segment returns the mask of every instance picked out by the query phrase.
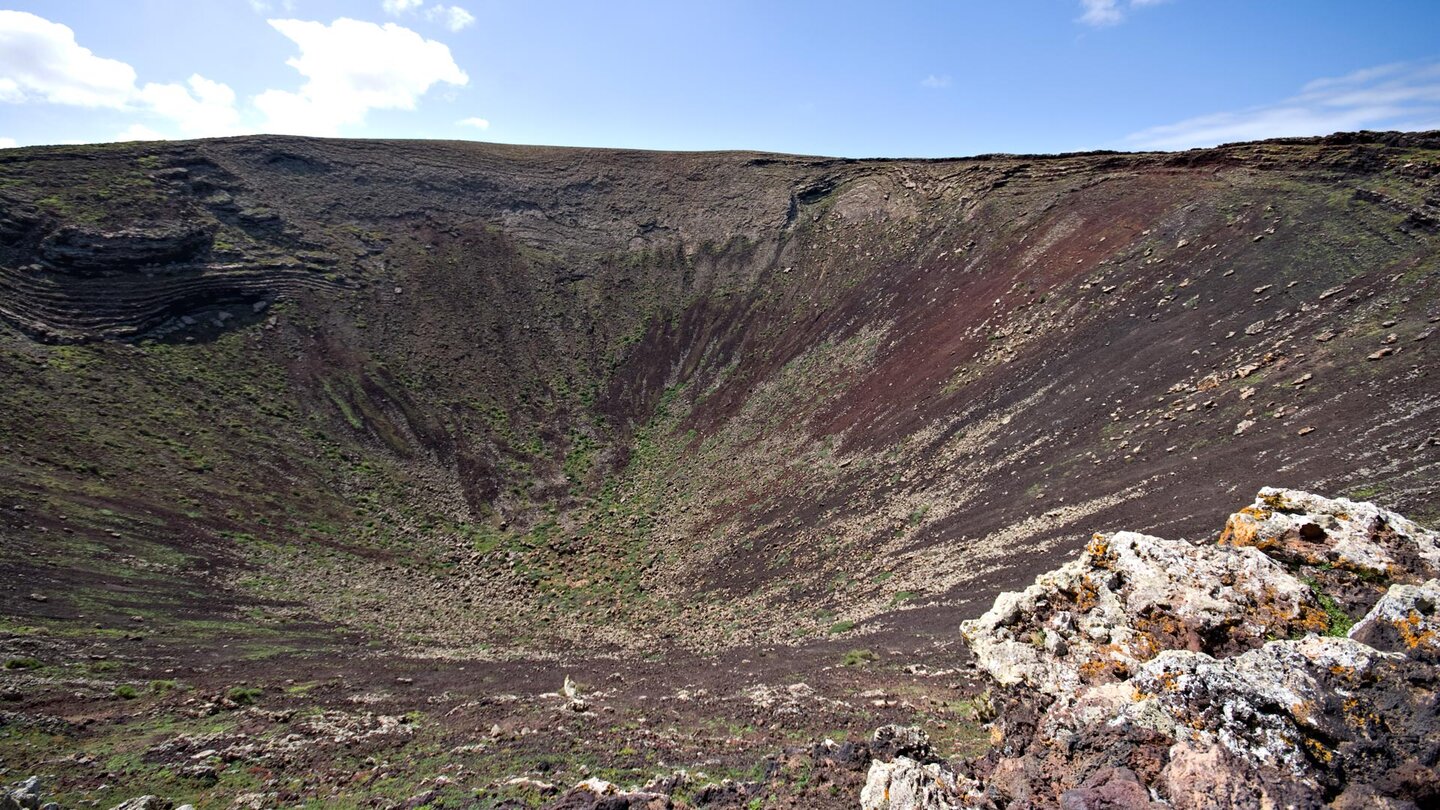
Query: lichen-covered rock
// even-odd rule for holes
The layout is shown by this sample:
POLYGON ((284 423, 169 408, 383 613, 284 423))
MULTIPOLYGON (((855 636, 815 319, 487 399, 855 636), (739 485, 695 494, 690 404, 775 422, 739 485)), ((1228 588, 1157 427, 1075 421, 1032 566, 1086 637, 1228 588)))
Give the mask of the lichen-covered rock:
MULTIPOLYGON (((1400 654, 1383 652, 1349 638, 1310 636, 1302 639, 1272 642, 1259 649, 1224 660, 1182 651, 1166 652, 1146 665, 1132 682, 1138 700, 1122 710, 1112 722, 1146 724, 1199 751, 1223 748, 1237 773, 1230 781, 1251 784, 1250 799, 1258 806, 1263 795, 1312 807, 1349 785, 1370 784, 1383 796, 1413 768, 1433 769, 1437 764, 1436 734, 1440 724, 1433 695, 1440 680, 1434 667, 1400 654)), ((1170 783, 1184 784, 1172 775, 1170 783)))
POLYGON ((1312 590, 1258 550, 1202 546, 1129 532, 1095 536, 1080 558, 1041 577, 1024 592, 1001 594, 993 608, 979 619, 962 623, 961 631, 983 668, 1003 686, 1025 685, 1053 697, 1074 694, 1080 686, 1121 680, 1162 650, 1178 648, 1224 654, 1256 647, 1267 638, 1325 629, 1326 617, 1312 590))
POLYGON ((869 748, 871 755, 877 758, 885 759, 905 757, 922 762, 931 762, 937 759, 927 734, 919 727, 890 724, 876 729, 873 733, 869 748))
POLYGON ((861 797, 861 810, 957 810, 965 805, 965 795, 973 790, 973 783, 959 776, 946 764, 936 762, 922 763, 908 757, 899 757, 889 762, 876 761, 872 763, 861 797))
POLYGON ((982 669, 1003 687, 997 694, 1000 746, 973 764, 975 792, 1004 807, 1149 807, 1156 797, 1176 808, 1281 807, 1418 807, 1440 803, 1440 655, 1440 580, 1434 579, 1437 535, 1377 506, 1267 488, 1254 504, 1231 518, 1219 544, 1204 547, 1128 533, 1097 535, 1080 559, 1041 577, 1023 593, 1000 596, 990 613, 961 627, 982 669), (1344 636, 1326 635, 1350 626, 1342 612, 1364 617, 1344 636), (1350 588, 1340 600, 1326 590, 1336 585, 1350 588))
POLYGON ((1305 807, 1313 803, 1313 792, 1310 788, 1282 782, 1275 786, 1254 779, 1249 766, 1219 746, 1198 747, 1190 743, 1176 743, 1168 752, 1168 763, 1158 783, 1157 792, 1167 796, 1170 806, 1178 810, 1228 810, 1232 808, 1305 807))
POLYGON ((1300 564, 1336 567, 1369 576, 1382 576, 1390 580, 1414 582, 1440 576, 1440 533, 1426 530, 1398 514, 1366 502, 1357 502, 1342 498, 1332 499, 1290 489, 1262 488, 1254 503, 1231 516, 1219 540, 1220 545, 1256 547, 1277 560, 1300 564))
POLYGON ((1402 653, 1414 659, 1436 664, 1440 662, 1440 580, 1432 579, 1420 585, 1401 584, 1392 586, 1365 617, 1350 630, 1349 637, 1377 649, 1402 653))
POLYGON ((596 778, 592 778, 581 782, 556 801, 546 806, 548 810, 668 810, 675 805, 668 795, 641 790, 624 790, 612 783, 596 778))

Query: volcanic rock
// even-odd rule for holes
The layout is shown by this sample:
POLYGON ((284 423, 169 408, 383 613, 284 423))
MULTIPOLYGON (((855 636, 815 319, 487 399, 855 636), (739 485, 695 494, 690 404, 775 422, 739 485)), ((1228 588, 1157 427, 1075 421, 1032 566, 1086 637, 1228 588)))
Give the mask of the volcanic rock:
POLYGON ((1432 579, 1418 586, 1406 584, 1393 585, 1364 619, 1350 629, 1349 637, 1379 650, 1400 653, 1412 659, 1433 664, 1440 663, 1440 580, 1432 579))
POLYGON ((1435 571, 1436 534, 1372 504, 1266 488, 1252 505, 1231 517, 1218 544, 1201 546, 1126 532, 1096 536, 1080 558, 1040 577, 1022 593, 1003 594, 985 616, 961 626, 980 666, 999 686, 997 731, 1003 743, 974 765, 977 782, 961 784, 941 762, 926 770, 904 759, 873 765, 867 797, 893 783, 901 796, 923 795, 921 808, 1017 803, 1038 807, 1150 807, 1155 796, 1174 807, 1424 806, 1440 795, 1436 660, 1440 580, 1412 584, 1435 571), (1372 590, 1367 615, 1349 631, 1323 581, 1308 577, 1322 566, 1397 581, 1382 593, 1372 590))
POLYGON ((1043 576, 1023 592, 1002 594, 991 610, 978 619, 963 623, 961 631, 984 668, 1003 686, 1022 684, 1051 696, 1073 694, 1079 686, 1121 679, 1162 650, 1175 648, 1222 653, 1253 647, 1267 637, 1324 629, 1324 613, 1311 590, 1258 550, 1199 546, 1130 532, 1110 535, 1096 535, 1079 559, 1043 576))
POLYGON ((211 236, 205 229, 176 223, 145 228, 135 227, 111 231, 100 230, 79 226, 66 226, 46 238, 40 248, 40 255, 46 260, 62 267, 80 271, 123 270, 189 260, 210 247, 211 236))
POLYGON ((956 810, 964 805, 965 797, 975 786, 972 781, 959 776, 946 764, 937 762, 923 763, 903 756, 889 762, 873 761, 860 801, 862 810, 956 810))
POLYGON ((547 810, 667 810, 675 805, 668 795, 640 790, 630 791, 623 790, 614 784, 600 779, 592 778, 579 783, 562 797, 547 806, 547 810))
POLYGON ((1440 575, 1440 532, 1427 531, 1404 517, 1369 503, 1325 498, 1296 490, 1262 488, 1254 503, 1231 516, 1218 542, 1222 545, 1257 547, 1269 556, 1287 563, 1342 568, 1358 573, 1416 582, 1440 575))

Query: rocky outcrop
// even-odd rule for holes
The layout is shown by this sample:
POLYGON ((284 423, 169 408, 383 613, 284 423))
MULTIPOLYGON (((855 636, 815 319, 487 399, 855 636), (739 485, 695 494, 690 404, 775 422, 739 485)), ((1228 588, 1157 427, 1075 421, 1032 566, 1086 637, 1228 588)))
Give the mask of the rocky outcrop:
POLYGON ((1376 649, 1400 653, 1410 658, 1432 664, 1440 663, 1440 580, 1432 579, 1421 585, 1393 585, 1363 620, 1355 625, 1349 633, 1349 637, 1376 649))
POLYGON ((58 804, 51 802, 45 802, 42 795, 40 778, 32 776, 23 781, 0 791, 0 810, 58 810, 58 804))
MULTIPOLYGON (((242 209, 229 218, 251 223, 239 229, 264 238, 244 239, 223 230, 225 219, 215 220, 185 208, 159 220, 133 212, 133 218, 108 211, 105 227, 90 221, 57 221, 56 215, 44 216, 34 206, 0 198, 0 317, 34 338, 59 343, 100 340, 163 339, 179 332, 194 340, 255 321, 274 301, 302 296, 309 291, 352 289, 366 250, 351 250, 343 257, 282 234, 273 212, 255 213, 242 209), (346 273, 336 269, 344 261, 346 273)), ((173 180, 172 170, 160 170, 156 179, 173 180)))
POLYGON ((0 316, 32 336, 48 342, 82 342, 95 339, 133 339, 141 336, 164 337, 175 332, 213 331, 255 321, 273 301, 314 290, 353 289, 352 281, 328 272, 328 268, 284 256, 245 262, 168 265, 141 273, 58 272, 36 263, 11 268, 0 264, 0 316))
POLYGON ((980 666, 999 685, 996 733, 1003 742, 983 758, 966 765, 976 779, 956 778, 948 765, 899 757, 873 765, 862 803, 864 808, 1039 807, 1418 807, 1440 802, 1440 710, 1437 706, 1440 584, 1434 577, 1440 536, 1376 505, 1266 488, 1253 504, 1230 518, 1218 543, 1204 546, 1125 532, 1096 536, 1080 558, 1041 577, 1023 592, 1002 595, 987 614, 961 626, 980 666), (1340 599, 1326 590, 1333 585, 1347 589, 1340 599), (1365 614, 1351 628, 1351 609, 1365 614))
POLYGON ((993 677, 1003 686, 1024 685, 1052 697, 1073 693, 1082 686, 1112 682, 1127 677, 1141 664, 1165 649, 1186 649, 1220 655, 1257 646, 1263 639, 1325 629, 1326 615, 1312 590, 1258 550, 1204 547, 1128 532, 1095 536, 1080 558, 1043 576, 1023 592, 1002 594, 984 617, 962 625, 962 633, 993 677))
POLYGON ((1440 576, 1440 533, 1423 530, 1409 519, 1370 503, 1328 498, 1292 490, 1263 488, 1253 504, 1230 516, 1218 543, 1222 545, 1254 547, 1287 564, 1339 568, 1369 577, 1411 582, 1440 576))
POLYGON ((40 258, 63 269, 75 271, 126 271, 151 266, 194 260, 210 248, 212 236, 206 229, 176 223, 144 228, 136 227, 117 230, 99 230, 86 227, 65 226, 45 238, 39 249, 40 258))

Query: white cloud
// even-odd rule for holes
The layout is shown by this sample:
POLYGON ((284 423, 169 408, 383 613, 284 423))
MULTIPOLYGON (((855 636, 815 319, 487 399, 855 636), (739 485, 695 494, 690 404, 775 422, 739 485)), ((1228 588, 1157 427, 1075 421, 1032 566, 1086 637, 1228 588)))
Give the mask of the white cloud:
POLYGON ((385 12, 395 16, 399 16, 403 14, 417 9, 424 4, 424 0, 382 0, 382 7, 385 12))
POLYGON ((417 101, 435 83, 467 85, 468 77, 455 62, 448 47, 393 23, 377 24, 342 18, 331 24, 281 19, 267 21, 299 46, 300 54, 286 61, 308 80, 297 92, 270 89, 255 97, 255 104, 266 117, 266 130, 293 134, 336 135, 342 125, 361 123, 370 109, 414 109, 417 101))
POLYGON ((438 4, 427 9, 426 14, 428 20, 441 22, 453 32, 457 32, 474 23, 476 18, 469 11, 457 6, 448 6, 438 4))
POLYGON ((1128 4, 1122 0, 1079 0, 1083 12, 1077 21, 1096 27, 1106 27, 1115 25, 1125 20, 1128 5, 1129 10, 1159 5, 1170 0, 1129 0, 1128 4))
POLYGON ((457 126, 471 127, 482 130, 487 130, 490 126, 490 122, 486 119, 478 117, 469 117, 456 122, 457 126))
MULTIPOLYGON (((456 64, 448 47, 391 22, 383 25, 341 18, 330 24, 276 18, 267 22, 299 46, 299 54, 286 62, 306 79, 297 90, 267 89, 252 100, 263 120, 262 127, 244 127, 236 93, 227 85, 194 73, 186 82, 138 84, 136 71, 125 62, 100 57, 78 44, 71 28, 25 12, 0 11, 0 104, 44 103, 89 108, 104 108, 137 114, 140 118, 118 136, 128 140, 225 135, 260 129, 297 134, 336 135, 343 126, 362 123, 369 109, 414 109, 418 101, 436 82, 463 87, 469 78, 456 64)), ((434 6, 436 17, 454 29, 473 23, 474 18, 457 7, 434 6)), ((293 0, 254 0, 266 7, 290 5, 293 0)), ((407 8, 418 8, 421 0, 395 0, 407 8)))
POLYGON ((920 83, 923 87, 937 89, 945 88, 951 86, 952 80, 949 75, 943 75, 929 74, 920 83))
POLYGON ((136 77, 135 71, 126 63, 97 56, 77 43, 72 29, 26 12, 0 11, 0 101, 15 103, 35 101, 86 107, 124 108, 132 98, 136 77))
POLYGON ((188 81, 188 87, 178 84, 146 84, 137 95, 152 111, 175 122, 183 134, 194 136, 234 132, 241 120, 236 104, 236 94, 227 85, 209 80, 195 73, 188 81))
POLYGON ((1322 135, 1356 129, 1399 129, 1414 130, 1440 128, 1440 62, 1387 65, 1358 71, 1341 77, 1317 79, 1304 86, 1298 94, 1274 104, 1200 116, 1134 133, 1126 138, 1135 147, 1149 149, 1179 149, 1216 145, 1221 143, 1278 137, 1322 135))
POLYGON ((0 149, 5 149, 14 148, 18 146, 16 139, 7 137, 0 137, 0 149))
MULTIPOLYGON (((137 72, 125 62, 100 57, 77 43, 73 29, 25 12, 0 11, 0 103, 41 103, 142 112, 168 120, 182 132, 191 135, 229 134, 239 122, 234 93, 229 87, 196 74, 189 79, 188 85, 148 83, 142 88, 136 86, 137 72)), ((146 126, 147 133, 159 134, 146 126)))

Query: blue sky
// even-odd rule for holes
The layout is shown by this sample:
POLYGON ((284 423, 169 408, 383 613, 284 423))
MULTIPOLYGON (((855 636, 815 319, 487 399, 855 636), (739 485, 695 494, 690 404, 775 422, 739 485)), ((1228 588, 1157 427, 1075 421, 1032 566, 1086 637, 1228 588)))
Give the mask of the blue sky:
POLYGON ((502 142, 670 149, 752 149, 851 156, 933 156, 1098 149, 1177 149, 1235 140, 1359 129, 1440 129, 1440 2, 1433 0, 971 0, 877 3, 793 0, 547 2, 531 0, 0 0, 0 146, 280 132, 347 137, 461 138, 502 142))

